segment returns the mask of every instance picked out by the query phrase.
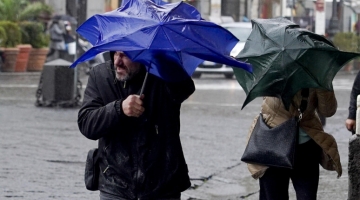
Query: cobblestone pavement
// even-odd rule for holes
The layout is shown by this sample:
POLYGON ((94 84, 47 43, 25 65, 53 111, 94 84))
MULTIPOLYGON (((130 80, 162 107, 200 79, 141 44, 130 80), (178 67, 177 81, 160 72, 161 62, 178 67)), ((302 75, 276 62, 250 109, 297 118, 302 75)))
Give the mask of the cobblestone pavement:
MULTIPOLYGON (((97 145, 96 141, 87 140, 78 130, 76 122, 78 108, 44 107, 34 107, 36 88, 38 84, 40 73, 0 73, 0 177, 0 199, 27 199, 31 200, 64 199, 72 199, 81 200, 98 199, 98 192, 90 192, 85 189, 83 179, 84 168, 87 151, 97 145)), ((254 116, 258 113, 260 107, 261 99, 257 99, 241 110, 242 103, 245 98, 244 92, 240 90, 235 80, 228 80, 215 76, 210 76, 195 80, 197 89, 195 93, 185 102, 182 108, 181 138, 192 181, 192 187, 182 193, 182 199, 248 199, 253 200, 258 199, 258 183, 250 177, 245 164, 239 160, 243 151, 248 128, 254 116)), ((340 151, 344 172, 341 178, 337 180, 335 172, 321 171, 318 200, 342 200, 347 198, 348 179, 347 170, 348 140, 351 134, 344 129, 344 121, 347 116, 347 110, 351 85, 355 75, 342 73, 338 75, 334 81, 335 89, 339 105, 336 115, 328 119, 328 123, 325 129, 337 139, 340 151)), ((295 199, 293 190, 290 186, 291 199, 295 199)), ((81 76, 82 83, 86 84, 86 76, 81 76)))

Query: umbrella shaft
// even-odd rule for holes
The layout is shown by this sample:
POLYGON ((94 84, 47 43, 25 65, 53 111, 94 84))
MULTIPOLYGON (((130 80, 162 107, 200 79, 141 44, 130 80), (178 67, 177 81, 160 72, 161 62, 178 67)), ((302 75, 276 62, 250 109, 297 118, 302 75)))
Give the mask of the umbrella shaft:
POLYGON ((140 93, 140 97, 142 95, 145 87, 148 75, 148 73, 147 71, 142 85, 142 87, 140 93))

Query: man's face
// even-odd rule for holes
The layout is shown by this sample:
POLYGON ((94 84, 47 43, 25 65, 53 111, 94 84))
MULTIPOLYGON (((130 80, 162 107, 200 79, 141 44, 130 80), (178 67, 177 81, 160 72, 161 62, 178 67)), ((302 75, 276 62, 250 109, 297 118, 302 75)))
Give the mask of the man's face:
POLYGON ((141 64, 136 62, 132 62, 125 54, 124 52, 118 51, 114 54, 114 67, 115 65, 116 78, 121 81, 126 81, 131 79, 140 71, 141 65, 141 64))

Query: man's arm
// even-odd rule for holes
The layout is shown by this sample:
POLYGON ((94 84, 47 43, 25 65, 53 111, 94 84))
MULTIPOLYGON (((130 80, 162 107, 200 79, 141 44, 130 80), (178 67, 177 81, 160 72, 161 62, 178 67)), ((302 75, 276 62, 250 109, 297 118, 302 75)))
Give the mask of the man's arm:
POLYGON ((190 77, 185 80, 180 82, 168 83, 167 84, 167 88, 170 95, 174 102, 181 103, 187 99, 195 90, 195 86, 193 81, 190 77))
POLYGON ((79 129, 84 136, 90 139, 96 140, 108 134, 117 127, 118 129, 120 125, 119 121, 122 116, 117 111, 117 109, 121 109, 120 107, 122 100, 113 101, 105 105, 100 95, 96 82, 96 77, 94 71, 95 70, 91 70, 89 76, 88 84, 85 90, 83 104, 79 111, 78 116, 78 125, 79 129))
POLYGON ((54 27, 53 27, 55 32, 60 35, 64 34, 64 32, 60 27, 60 25, 56 24, 58 25, 54 25, 54 27))
POLYGON ((352 89, 350 96, 350 101, 348 110, 349 110, 348 118, 346 119, 345 124, 346 128, 350 131, 354 131, 355 130, 356 120, 357 101, 357 97, 360 93, 360 71, 359 71, 354 81, 352 89))
POLYGON ((352 119, 355 120, 356 118, 357 101, 357 97, 360 93, 360 71, 359 71, 354 81, 352 89, 350 96, 349 111, 348 119, 352 119))

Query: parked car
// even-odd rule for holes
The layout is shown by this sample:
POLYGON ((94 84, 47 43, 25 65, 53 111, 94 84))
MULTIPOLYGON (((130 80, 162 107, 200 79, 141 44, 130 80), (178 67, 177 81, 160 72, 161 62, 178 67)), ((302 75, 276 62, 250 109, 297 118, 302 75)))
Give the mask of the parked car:
MULTIPOLYGON (((224 74, 226 78, 233 78, 234 75, 232 67, 222 64, 209 61, 205 61, 199 65, 196 69, 192 76, 194 78, 198 78, 204 73, 217 73, 224 74)), ((246 41, 252 30, 252 27, 251 22, 231 22, 233 23, 229 23, 219 24, 228 30, 240 40, 238 48, 241 48, 237 51, 239 52, 243 49, 246 41)))

